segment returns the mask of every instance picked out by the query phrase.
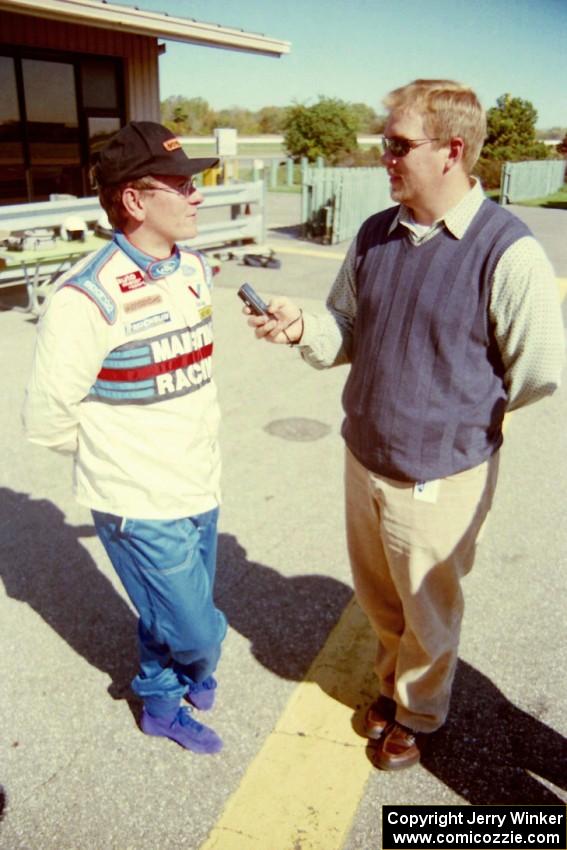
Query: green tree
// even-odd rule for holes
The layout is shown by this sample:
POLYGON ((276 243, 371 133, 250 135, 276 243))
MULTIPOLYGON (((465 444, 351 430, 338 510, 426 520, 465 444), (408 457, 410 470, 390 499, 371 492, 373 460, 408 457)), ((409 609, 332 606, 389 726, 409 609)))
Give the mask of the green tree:
POLYGON ((378 118, 375 112, 371 107, 364 103, 353 103, 349 105, 357 123, 357 132, 362 133, 369 134, 373 132, 373 128, 378 118))
POLYGON ((161 103, 161 117, 162 123, 178 135, 188 134, 193 135, 209 135, 212 131, 212 126, 215 114, 211 109, 207 101, 200 97, 188 99, 179 95, 171 96, 161 103))
POLYGON ((237 130, 239 134, 246 135, 256 134, 259 132, 258 121, 255 113, 247 109, 234 106, 219 111, 215 113, 213 124, 213 128, 217 127, 232 128, 237 130))
POLYGON ((318 102, 311 106, 296 103, 289 110, 285 126, 285 145, 289 154, 297 159, 305 155, 312 162, 319 156, 323 156, 329 163, 335 164, 346 154, 354 152, 358 147, 356 135, 357 131, 357 120, 349 105, 342 100, 320 96, 318 102))
POLYGON ((185 128, 187 125, 188 117, 189 117, 187 113, 181 105, 179 105, 174 108, 172 117, 172 121, 176 126, 178 128, 185 128))
POLYGON ((516 161, 532 159, 546 159, 549 154, 548 148, 544 143, 537 140, 535 126, 537 119, 537 112, 531 102, 518 97, 513 97, 509 94, 503 94, 497 101, 497 105, 487 111, 487 136, 481 155, 483 159, 505 161, 516 161))
POLYGON ((267 106, 260 109, 256 116, 260 133, 267 134, 280 134, 284 132, 288 109, 285 107, 267 106))
POLYGON ((387 121, 387 115, 377 115, 370 128, 370 133, 375 134, 382 134, 386 125, 387 121))

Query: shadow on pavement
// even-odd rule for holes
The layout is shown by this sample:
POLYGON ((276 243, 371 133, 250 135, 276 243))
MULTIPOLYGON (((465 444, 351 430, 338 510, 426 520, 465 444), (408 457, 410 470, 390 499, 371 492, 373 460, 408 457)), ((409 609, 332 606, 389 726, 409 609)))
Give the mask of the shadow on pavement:
POLYGON ((283 679, 302 680, 352 595, 352 588, 333 578, 315 574, 286 577, 271 568, 248 560, 244 549, 233 535, 220 533, 219 544, 215 602, 225 613, 231 626, 250 641, 252 654, 265 667, 283 679))
MULTIPOLYGON (((450 715, 445 726, 431 737, 430 745, 422 760, 424 766, 451 788, 473 804, 556 804, 564 802, 540 781, 539 777, 562 789, 567 789, 567 740, 541 720, 516 707, 504 695, 487 677, 465 662, 460 661, 457 669, 450 715)), ((545 713, 543 701, 539 713, 545 713)))
MULTIPOLYGON (((457 667, 450 715, 444 727, 430 737, 421 762, 429 771, 455 792, 473 804, 556 804, 564 802, 539 777, 562 789, 567 787, 567 740, 541 720, 514 706, 487 677, 461 660, 457 667)), ((280 677, 296 680, 302 680, 352 596, 352 589, 336 579, 319 575, 305 575, 287 578, 272 569, 248 560, 244 549, 232 535, 221 534, 219 538, 219 557, 217 579, 217 603, 225 612, 232 627, 248 639, 253 653, 260 663, 280 677)), ((352 693, 331 693, 326 673, 318 684, 335 699, 353 706, 352 693)), ((366 706, 354 712, 353 724, 358 731, 358 717, 366 706)), ((372 758, 373 747, 368 747, 368 757, 372 758)), ((545 706, 542 701, 539 713, 544 714, 545 706)))
MULTIPOLYGON (((565 802, 541 780, 545 780, 561 789, 567 789, 567 740, 541 720, 516 707, 504 695, 488 678, 462 659, 457 667, 450 713, 445 725, 429 737, 421 758, 422 765, 447 786, 473 805, 556 805, 565 802)), ((374 745, 369 745, 367 752, 369 760, 373 761, 374 745)), ((546 710, 542 701, 541 711, 546 710)))
MULTIPOLYGON (((0 548, 3 554, 0 571, 8 596, 30 605, 57 634, 86 660, 111 678, 109 693, 116 699, 127 698, 135 716, 138 712, 128 687, 136 666, 136 616, 80 543, 80 538, 95 535, 93 526, 70 526, 54 503, 0 487, 0 548)), ((460 796, 474 804, 556 804, 563 801, 539 777, 562 789, 567 787, 567 740, 541 720, 514 706, 488 678, 462 660, 457 668, 450 717, 443 728, 431 736, 421 764, 460 796)), ((282 576, 276 570, 247 560, 246 552, 233 535, 220 533, 216 601, 225 612, 232 627, 248 639, 255 658, 271 672, 286 679, 301 681, 352 596, 351 588, 336 579, 319 575, 282 576)), ((0 820, 5 804, 5 795, 0 787, 0 820)), ((539 713, 544 716, 546 707, 542 698, 539 713)))
MULTIPOLYGON (((27 604, 71 647, 90 664, 107 674, 111 680, 108 693, 115 699, 127 699, 135 717, 139 713, 136 700, 130 693, 130 682, 136 672, 137 646, 137 617, 80 542, 80 538, 95 536, 94 526, 70 526, 60 509, 48 500, 32 498, 27 494, 0 487, 0 575, 8 596, 27 604)), ((350 588, 334 579, 318 576, 283 577, 274 569, 247 561, 245 551, 232 535, 220 534, 216 602, 225 612, 232 627, 250 640, 253 654, 267 669, 286 679, 302 679, 325 639, 352 594, 350 588)))
POLYGON ((49 500, 33 498, 6 488, 0 488, 0 549, 2 553, 0 572, 8 596, 28 604, 61 638, 90 664, 107 674, 112 681, 108 691, 114 699, 127 698, 130 703, 129 684, 135 673, 137 651, 135 615, 107 578, 98 569, 93 559, 80 542, 81 537, 95 536, 94 526, 69 526, 63 513, 49 500))
POLYGON ((279 234, 285 236, 301 241, 306 242, 312 241, 307 238, 304 234, 304 226, 301 224, 293 224, 295 225, 276 226, 268 228, 268 234, 271 233, 279 234))
POLYGON ((567 202, 563 201, 552 201, 541 204, 542 207, 550 209, 554 209, 567 210, 567 202))

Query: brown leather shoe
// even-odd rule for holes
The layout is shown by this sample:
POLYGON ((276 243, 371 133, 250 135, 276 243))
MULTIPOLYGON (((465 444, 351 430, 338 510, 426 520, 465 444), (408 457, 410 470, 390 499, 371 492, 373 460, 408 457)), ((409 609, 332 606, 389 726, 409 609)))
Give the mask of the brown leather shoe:
POLYGON ((399 723, 395 722, 383 737, 375 755, 374 762, 376 766, 384 770, 398 770, 410 767, 418 763, 421 755, 420 748, 421 742, 424 736, 417 733, 399 723))
POLYGON ((367 737, 373 740, 379 740, 389 726, 393 723, 395 716, 395 701, 382 695, 371 704, 367 710, 365 717, 365 733, 367 737))

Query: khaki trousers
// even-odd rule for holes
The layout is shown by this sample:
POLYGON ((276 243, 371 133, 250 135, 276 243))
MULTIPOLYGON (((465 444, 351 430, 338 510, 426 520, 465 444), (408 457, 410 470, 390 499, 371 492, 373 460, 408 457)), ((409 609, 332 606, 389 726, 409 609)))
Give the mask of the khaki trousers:
POLYGON ((491 505, 497 478, 498 454, 479 466, 440 480, 433 488, 432 502, 416 498, 415 485, 385 478, 370 472, 347 449, 345 475, 347 540, 356 595, 378 638, 376 669, 381 693, 394 699, 397 705, 396 720, 418 732, 432 732, 443 724, 448 713, 452 683, 456 667, 464 603, 460 580, 472 569, 479 534, 491 505))

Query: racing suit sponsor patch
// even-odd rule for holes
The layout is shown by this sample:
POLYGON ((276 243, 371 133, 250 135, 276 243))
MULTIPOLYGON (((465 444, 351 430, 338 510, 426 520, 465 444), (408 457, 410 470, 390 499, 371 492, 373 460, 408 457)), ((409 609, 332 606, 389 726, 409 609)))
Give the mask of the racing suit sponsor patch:
POLYGON ((105 359, 96 381, 86 400, 111 404, 149 404, 184 395, 198 390, 212 381, 212 323, 209 319, 192 327, 162 334, 151 339, 127 343, 112 351, 105 359))
POLYGON ((71 279, 63 284, 83 292, 95 303, 108 323, 112 324, 116 321, 117 309, 114 301, 101 284, 93 280, 86 276, 71 279))
POLYGON ((147 329, 156 325, 172 321, 171 320, 171 314, 167 310, 144 318, 130 324, 125 327, 125 332, 130 335, 147 329))
POLYGON ((144 277, 141 271, 137 270, 120 276, 116 278, 118 284, 121 292, 127 292, 145 286, 144 277))
POLYGON ((167 276, 174 273, 178 269, 179 262, 178 257, 159 260, 151 264, 149 271, 152 279, 154 279, 167 276))
POLYGON ((154 304, 161 303, 163 300, 162 296, 158 293, 154 293, 129 302, 123 305, 124 312, 129 313, 137 311, 154 304))

